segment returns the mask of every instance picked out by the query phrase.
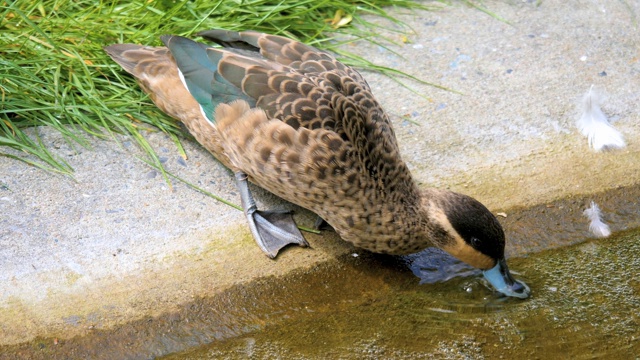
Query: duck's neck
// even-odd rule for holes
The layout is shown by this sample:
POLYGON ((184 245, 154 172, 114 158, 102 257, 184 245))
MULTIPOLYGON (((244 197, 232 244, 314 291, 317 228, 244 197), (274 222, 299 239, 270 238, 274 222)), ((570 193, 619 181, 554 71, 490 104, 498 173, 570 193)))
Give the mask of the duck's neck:
POLYGON ((445 210, 447 199, 453 192, 432 188, 420 189, 419 194, 420 202, 418 215, 421 220, 420 229, 423 237, 433 246, 441 248, 447 244, 447 233, 449 227, 445 210))

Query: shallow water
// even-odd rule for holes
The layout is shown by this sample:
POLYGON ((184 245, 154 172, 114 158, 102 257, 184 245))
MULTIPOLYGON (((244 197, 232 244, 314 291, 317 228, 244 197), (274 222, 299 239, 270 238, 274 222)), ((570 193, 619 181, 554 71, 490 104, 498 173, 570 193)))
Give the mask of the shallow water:
POLYGON ((0 348, 0 359, 59 359, 76 358, 111 359, 115 358, 144 359, 163 356, 167 359, 304 358, 376 359, 381 358, 410 359, 429 358, 458 359, 506 358, 561 358, 584 359, 598 357, 617 359, 640 359, 640 231, 636 230, 605 239, 591 240, 575 245, 539 252, 526 257, 509 259, 508 263, 516 278, 524 280, 532 289, 532 297, 525 300, 500 297, 491 290, 477 271, 436 250, 428 250, 418 255, 401 258, 360 252, 279 278, 266 278, 236 286, 215 297, 195 299, 180 312, 132 322, 113 330, 96 330, 89 336, 70 339, 43 339, 14 347, 0 348))
MULTIPOLYGON (((640 233, 636 231, 613 238, 589 241, 569 247, 538 253, 525 258, 509 260, 510 267, 534 290, 532 297, 524 301, 499 297, 490 290, 478 274, 463 267, 458 268, 464 275, 442 282, 433 282, 433 269, 423 258, 423 273, 432 276, 427 282, 419 285, 403 263, 395 258, 371 255, 342 258, 340 263, 323 266, 295 277, 287 285, 261 293, 254 300, 261 303, 266 297, 268 306, 255 305, 263 315, 248 316, 245 324, 239 317, 237 327, 246 327, 243 334, 164 358, 170 359, 273 358, 455 358, 562 358, 583 359, 595 357, 637 359, 640 354, 640 233)), ((451 262, 436 255, 439 262, 451 262)), ((412 271, 420 273, 418 265, 412 271)))

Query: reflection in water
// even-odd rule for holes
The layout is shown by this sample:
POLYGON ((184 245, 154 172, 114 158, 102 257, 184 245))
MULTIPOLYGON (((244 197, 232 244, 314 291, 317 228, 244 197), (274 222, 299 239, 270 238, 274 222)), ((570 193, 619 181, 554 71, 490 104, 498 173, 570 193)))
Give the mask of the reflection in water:
POLYGON ((481 271, 451 256, 441 249, 435 248, 428 248, 420 252, 403 257, 411 270, 420 280, 421 285, 425 283, 429 284, 446 281, 459 276, 465 277, 473 275, 481 274, 481 271))
MULTIPOLYGON (((444 268, 457 267, 450 259, 439 258, 434 262, 416 257, 406 259, 413 271, 423 277, 423 284, 417 284, 383 257, 367 256, 335 268, 331 276, 342 281, 324 283, 326 291, 333 292, 334 286, 344 287, 345 291, 336 291, 323 303, 309 302, 309 306, 295 316, 286 308, 281 309, 286 316, 280 323, 266 324, 257 331, 209 345, 203 348, 168 357, 172 359, 264 358, 449 358, 562 358, 583 359, 596 357, 617 358, 635 358, 640 352, 640 235, 628 234, 619 238, 586 242, 572 247, 539 253, 523 259, 511 259, 510 264, 532 288, 532 297, 526 301, 495 296, 483 283, 479 276, 469 276, 469 269, 456 270, 460 275, 446 282, 438 281, 440 263, 444 268)), ((326 273, 311 273, 304 281, 326 281, 326 273)), ((280 297, 301 296, 314 297, 313 293, 300 294, 280 293, 280 297)))

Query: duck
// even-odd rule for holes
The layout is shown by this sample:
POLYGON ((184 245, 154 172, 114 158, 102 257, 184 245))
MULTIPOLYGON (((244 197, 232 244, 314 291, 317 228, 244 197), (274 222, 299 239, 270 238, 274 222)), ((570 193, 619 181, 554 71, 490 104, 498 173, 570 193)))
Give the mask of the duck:
POLYGON ((419 187, 402 157, 390 118, 373 95, 370 86, 358 71, 337 60, 333 54, 289 38, 260 32, 213 29, 198 33, 207 43, 198 42, 182 36, 166 35, 159 37, 165 46, 158 47, 132 44, 115 44, 103 47, 107 54, 127 72, 132 75, 161 111, 183 123, 196 140, 224 165, 233 171, 250 231, 258 246, 267 256, 274 258, 282 248, 290 244, 308 246, 289 211, 258 210, 248 185, 249 181, 290 202, 312 211, 335 230, 342 239, 371 252, 399 255, 419 252, 428 247, 437 247, 475 268, 481 269, 485 278, 502 295, 526 299, 531 291, 525 283, 512 277, 505 259, 505 234, 496 217, 482 204, 470 196, 442 189, 419 187))

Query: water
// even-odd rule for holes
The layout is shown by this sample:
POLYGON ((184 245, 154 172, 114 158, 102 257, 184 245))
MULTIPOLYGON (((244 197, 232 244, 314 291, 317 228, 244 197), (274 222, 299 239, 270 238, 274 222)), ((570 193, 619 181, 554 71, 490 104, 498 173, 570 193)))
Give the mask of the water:
POLYGON ((635 232, 608 239, 587 241, 570 247, 538 253, 526 258, 510 259, 510 265, 533 290, 532 298, 524 301, 496 296, 477 274, 468 274, 443 282, 428 281, 419 284, 400 262, 391 258, 371 255, 357 258, 343 258, 340 263, 299 275, 287 286, 268 294, 271 306, 263 312, 272 314, 253 331, 182 353, 169 356, 164 359, 285 358, 311 358, 371 359, 382 358, 412 359, 427 358, 475 359, 490 358, 557 358, 590 359, 595 357, 637 359, 640 354, 640 233, 635 232))
POLYGON ((358 257, 348 255, 304 271, 295 272, 283 278, 267 278, 234 287, 216 297, 195 299, 178 313, 133 322, 111 331, 97 330, 90 336, 65 340, 40 339, 25 345, 0 349, 0 359, 113 358, 142 359, 165 356, 164 359, 195 359, 276 358, 316 359, 320 358, 357 359, 395 358, 400 359, 440 358, 444 359, 553 358, 589 359, 596 357, 616 359, 640 359, 640 232, 636 230, 607 239, 589 240, 578 244, 535 253, 525 257, 509 258, 509 265, 516 277, 525 281, 532 289, 532 297, 526 300, 499 297, 484 281, 478 272, 436 251, 430 250, 418 256, 402 258, 360 252, 358 257), (453 272, 456 277, 443 281, 453 272))

